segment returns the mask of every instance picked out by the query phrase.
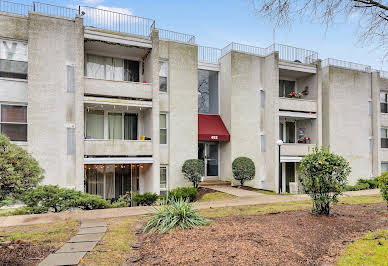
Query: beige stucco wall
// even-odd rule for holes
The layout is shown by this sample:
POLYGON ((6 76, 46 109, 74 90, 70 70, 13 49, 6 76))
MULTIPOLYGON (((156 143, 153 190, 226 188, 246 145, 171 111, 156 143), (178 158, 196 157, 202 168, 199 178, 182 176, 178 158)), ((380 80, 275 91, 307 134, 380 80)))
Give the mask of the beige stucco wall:
POLYGON ((28 133, 28 149, 39 161, 42 166, 46 170, 44 183, 83 189, 83 94, 83 34, 82 19, 78 18, 74 21, 45 16, 29 12, 28 42, 29 64, 28 73, 28 120, 29 124, 28 133), (75 65, 75 93, 66 92, 66 65, 75 65), (76 128, 76 153, 72 155, 67 155, 67 128, 76 128))
POLYGON ((343 156, 349 161, 352 168, 352 172, 349 178, 349 182, 353 184, 357 179, 372 176, 372 154, 369 149, 369 138, 371 135, 371 117, 368 113, 368 101, 371 97, 371 74, 362 72, 334 67, 328 67, 323 70, 323 110, 324 146, 330 146, 331 151, 343 156))
POLYGON ((28 39, 28 22, 27 17, 18 15, 1 12, 0 13, 0 37, 1 37, 18 40, 23 40, 27 41, 28 39))

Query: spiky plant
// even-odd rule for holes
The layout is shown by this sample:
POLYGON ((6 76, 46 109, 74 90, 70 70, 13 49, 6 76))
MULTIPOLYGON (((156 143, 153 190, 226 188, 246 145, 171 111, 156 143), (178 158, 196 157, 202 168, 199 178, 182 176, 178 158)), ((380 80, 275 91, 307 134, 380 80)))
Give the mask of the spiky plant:
POLYGON ((193 228, 197 226, 209 225, 210 221, 204 218, 197 214, 192 205, 186 201, 182 199, 172 199, 167 202, 163 203, 160 208, 157 208, 155 213, 154 213, 149 221, 143 229, 143 232, 155 231, 159 231, 160 233, 164 233, 178 226, 184 229, 193 228))

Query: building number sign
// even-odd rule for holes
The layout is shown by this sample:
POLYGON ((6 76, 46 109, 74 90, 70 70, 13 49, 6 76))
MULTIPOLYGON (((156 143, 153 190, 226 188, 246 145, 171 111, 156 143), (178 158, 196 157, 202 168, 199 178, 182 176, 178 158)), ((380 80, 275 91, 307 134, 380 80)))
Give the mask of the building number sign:
POLYGON ((211 136, 211 139, 214 140, 218 140, 218 136, 211 136))

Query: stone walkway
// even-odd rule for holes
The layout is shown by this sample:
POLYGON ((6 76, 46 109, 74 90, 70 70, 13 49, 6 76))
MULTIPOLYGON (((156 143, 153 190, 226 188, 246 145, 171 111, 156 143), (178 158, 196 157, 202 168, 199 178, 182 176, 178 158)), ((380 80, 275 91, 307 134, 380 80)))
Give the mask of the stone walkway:
POLYGON ((80 229, 77 234, 73 237, 66 243, 56 252, 51 254, 44 259, 38 266, 70 265, 77 265, 87 252, 90 252, 103 237, 107 229, 107 223, 104 221, 99 221, 93 220, 91 221, 81 221, 80 229))
POLYGON ((234 187, 230 186, 212 186, 208 188, 210 188, 217 191, 222 192, 233 195, 239 197, 256 197, 264 194, 261 194, 256 192, 234 187))
MULTIPOLYGON (((69 219, 84 221, 93 217, 93 219, 104 219, 117 217, 136 216, 153 213, 155 208, 152 206, 141 206, 139 207, 119 208, 84 211, 79 210, 70 212, 52 213, 28 215, 24 215, 0 217, 0 227, 4 227, 48 223, 52 223, 66 220, 69 219)), ((296 195, 268 195, 254 192, 256 196, 243 196, 230 200, 209 202, 195 203, 195 208, 199 209, 216 208, 221 207, 238 206, 262 204, 269 204, 279 202, 288 202, 293 201, 310 200, 309 196, 300 194, 296 195)), ((374 190, 353 191, 345 192, 343 197, 351 196, 374 195, 379 193, 379 189, 372 189, 374 190)))

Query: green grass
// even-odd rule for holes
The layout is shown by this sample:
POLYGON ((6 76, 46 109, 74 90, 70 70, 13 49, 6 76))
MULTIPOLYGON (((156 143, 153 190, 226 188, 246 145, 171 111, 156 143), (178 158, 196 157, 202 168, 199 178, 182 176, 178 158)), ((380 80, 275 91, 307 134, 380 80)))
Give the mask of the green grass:
POLYGON ((79 222, 77 221, 70 220, 51 224, 42 224, 27 226, 20 226, 12 227, 0 228, 0 242, 9 241, 24 241, 40 246, 52 246, 56 248, 60 247, 60 246, 74 235, 78 230, 79 222))
MULTIPOLYGON (((242 215, 258 215, 263 214, 297 210, 311 209, 312 205, 311 200, 306 200, 304 201, 294 201, 265 204, 242 206, 227 207, 208 209, 204 209, 198 210, 199 214, 209 218, 216 217, 222 217, 242 215)), ((367 195, 369 196, 364 196, 344 197, 340 198, 339 204, 371 204, 385 202, 380 195, 367 195)))
POLYGON ((270 195, 271 195, 296 195, 292 193, 283 193, 279 194, 276 192, 268 190, 258 189, 253 189, 255 190, 251 190, 251 191, 263 194, 270 195))
POLYGON ((125 256, 130 257, 131 255, 131 249, 130 249, 135 237, 135 224, 140 220, 139 217, 126 217, 124 218, 114 218, 108 220, 109 227, 107 232, 97 246, 82 259, 80 265, 122 265, 125 261, 125 256))
POLYGON ((347 246, 343 253, 337 260, 337 265, 388 265, 388 230, 380 230, 374 233, 370 233, 362 238, 347 246))
POLYGON ((211 202, 216 201, 231 200, 236 198, 236 196, 221 192, 211 192, 213 193, 208 193, 203 196, 198 202, 211 202))

